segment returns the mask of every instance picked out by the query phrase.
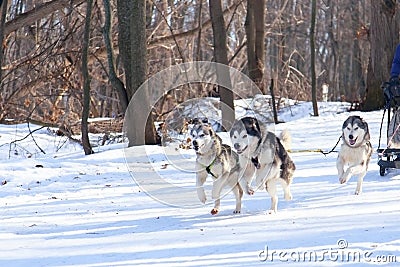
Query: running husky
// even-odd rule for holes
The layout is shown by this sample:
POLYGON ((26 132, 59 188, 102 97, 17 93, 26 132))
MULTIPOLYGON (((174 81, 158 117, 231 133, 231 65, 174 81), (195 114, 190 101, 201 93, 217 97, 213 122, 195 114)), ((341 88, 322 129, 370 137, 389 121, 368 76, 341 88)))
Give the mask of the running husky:
POLYGON ((362 185, 363 179, 367 172, 368 165, 372 154, 372 147, 370 141, 370 135, 368 125, 360 116, 349 116, 344 122, 342 128, 342 135, 343 141, 337 160, 337 167, 340 184, 346 183, 352 175, 358 174, 358 180, 355 194, 357 195, 362 193, 362 185), (345 165, 349 165, 348 169, 344 171, 345 165))
MULTIPOLYGON (((241 209, 241 201, 243 194, 243 190, 239 183, 240 169, 238 155, 228 145, 222 144, 222 140, 215 132, 207 120, 200 121, 202 120, 195 119, 192 123, 194 124, 191 132, 193 149, 196 151, 196 180, 197 192, 199 199, 202 203, 206 203, 206 195, 203 186, 209 173, 213 177, 212 198, 215 202, 214 208, 211 211, 212 216, 218 213, 220 208, 220 195, 223 188, 229 186, 232 190, 236 199, 236 207, 233 213, 240 213, 241 209)), ((249 188, 245 188, 246 193, 251 194, 255 193, 249 188)))
MULTIPOLYGON (((239 155, 240 166, 244 171, 244 179, 247 183, 246 187, 249 187, 255 174, 257 190, 265 188, 271 197, 271 206, 270 213, 277 212, 278 197, 277 196, 276 184, 279 183, 283 186, 285 200, 291 200, 292 196, 290 191, 290 187, 295 169, 295 165, 288 154, 280 139, 273 133, 266 130, 265 127, 261 127, 257 119, 252 117, 245 117, 234 122, 230 133, 231 141, 234 148, 239 155)), ((283 133, 283 144, 290 136, 287 131, 283 133)))

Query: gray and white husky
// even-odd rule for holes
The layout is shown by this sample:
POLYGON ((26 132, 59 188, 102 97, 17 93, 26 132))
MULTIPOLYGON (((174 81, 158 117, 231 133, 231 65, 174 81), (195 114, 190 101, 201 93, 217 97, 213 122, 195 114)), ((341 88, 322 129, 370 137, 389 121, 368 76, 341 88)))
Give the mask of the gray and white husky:
MULTIPOLYGON (((211 211, 212 216, 218 213, 220 208, 220 204, 221 192, 223 188, 229 186, 234 194, 236 199, 236 207, 233 213, 240 213, 241 209, 241 201, 243 194, 243 190, 239 183, 240 169, 238 155, 227 144, 222 144, 222 140, 215 132, 210 124, 205 120, 195 119, 190 133, 192 138, 192 145, 196 153, 196 183, 198 198, 202 203, 206 203, 206 196, 204 188, 204 184, 208 176, 211 175, 213 179, 212 194, 212 198, 214 201, 214 207, 211 211)), ((253 194, 252 188, 246 188, 246 193, 253 194)))
MULTIPOLYGON (((259 122, 256 118, 250 117, 245 117, 234 122, 230 132, 231 140, 233 147, 239 155, 239 162, 240 168, 244 169, 244 177, 247 183, 246 187, 250 185, 254 176, 256 177, 256 189, 261 189, 265 188, 271 197, 271 204, 270 213, 277 211, 278 200, 276 183, 280 183, 284 191, 284 196, 286 200, 291 200, 292 196, 290 189, 295 169, 295 165, 288 154, 282 142, 274 133, 267 131, 265 127, 261 127, 259 122)), ((290 136, 286 131, 284 135, 286 141, 290 136)))
POLYGON ((343 142, 341 146, 337 160, 337 167, 340 184, 346 183, 352 175, 358 174, 358 180, 355 194, 357 195, 362 193, 362 185, 365 174, 366 175, 369 162, 373 151, 370 141, 370 135, 368 125, 360 116, 349 116, 344 122, 342 128, 342 136, 343 142), (349 166, 345 172, 344 170, 345 166, 349 166))

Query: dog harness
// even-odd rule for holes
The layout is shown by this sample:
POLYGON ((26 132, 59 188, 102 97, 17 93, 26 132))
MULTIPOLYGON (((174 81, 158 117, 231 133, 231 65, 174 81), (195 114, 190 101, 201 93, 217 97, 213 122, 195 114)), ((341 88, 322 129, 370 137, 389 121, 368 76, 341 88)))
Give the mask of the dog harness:
POLYGON ((253 158, 251 158, 252 163, 255 165, 256 169, 260 169, 261 166, 258 159, 258 156, 257 156, 253 158))
POLYGON ((215 161, 215 158, 212 163, 208 166, 206 168, 207 173, 209 174, 215 178, 216 178, 218 177, 211 172, 211 168, 215 161))
POLYGON ((261 166, 259 160, 258 161, 258 156, 261 152, 261 145, 264 141, 266 138, 266 136, 260 139, 259 140, 256 148, 255 151, 256 156, 251 158, 252 163, 253 163, 256 168, 256 169, 260 169, 261 166))
POLYGON ((261 145, 264 141, 266 138, 267 137, 262 137, 264 138, 259 139, 257 146, 255 150, 256 152, 256 156, 251 158, 251 162, 253 163, 256 168, 256 169, 260 169, 261 167, 261 165, 258 159, 258 156, 261 152, 261 145))

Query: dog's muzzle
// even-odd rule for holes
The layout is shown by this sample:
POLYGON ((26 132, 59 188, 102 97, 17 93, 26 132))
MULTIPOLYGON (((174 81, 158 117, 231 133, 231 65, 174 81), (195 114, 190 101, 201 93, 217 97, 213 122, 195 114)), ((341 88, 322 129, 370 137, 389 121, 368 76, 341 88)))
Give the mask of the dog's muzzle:
POLYGON ((357 140, 357 137, 356 139, 352 139, 355 137, 353 135, 349 135, 349 144, 351 145, 355 145, 355 144, 357 140))
POLYGON ((242 149, 239 143, 235 143, 234 146, 234 148, 238 154, 244 153, 243 152, 247 147, 247 145, 243 148, 242 149))

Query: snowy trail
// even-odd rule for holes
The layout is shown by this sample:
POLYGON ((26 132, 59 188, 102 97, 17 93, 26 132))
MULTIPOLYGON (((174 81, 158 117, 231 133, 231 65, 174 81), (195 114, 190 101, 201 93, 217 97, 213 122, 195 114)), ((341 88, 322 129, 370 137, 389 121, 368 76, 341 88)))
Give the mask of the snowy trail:
MULTIPOLYGON (((362 266, 386 262, 384 266, 394 266, 395 255, 398 264, 400 260, 400 205, 400 170, 392 170, 384 177, 380 177, 376 153, 374 153, 364 183, 364 193, 359 196, 353 195, 356 184, 355 176, 345 185, 339 185, 335 165, 337 152, 325 156, 320 153, 296 152, 291 155, 297 167, 292 188, 293 200, 288 202, 283 200, 281 188, 279 194, 278 213, 273 215, 265 214, 271 202, 266 192, 258 192, 253 196, 244 196, 242 214, 232 215, 235 204, 234 197, 230 193, 222 200, 220 213, 216 216, 210 216, 211 205, 197 205, 190 208, 179 208, 166 205, 156 201, 136 186, 128 171, 122 145, 97 148, 95 155, 86 156, 73 144, 58 151, 42 155, 29 148, 32 157, 28 158, 21 153, 8 158, 9 146, 2 146, 0 181, 7 181, 0 188, 0 242, 2 249, 0 256, 0 266, 244 266, 280 266, 289 262, 296 262, 296 266, 362 266), (346 254, 353 255, 347 260, 346 254)), ((303 116, 276 126, 276 133, 287 127, 291 131, 294 151, 313 148, 329 151, 337 141, 342 123, 350 113, 336 113, 337 106, 326 106, 326 111, 316 118, 305 115, 310 110, 305 107, 303 116)), ((150 147, 147 152, 151 154, 152 164, 144 161, 139 151, 130 155, 138 168, 149 169, 150 165, 170 180, 186 185, 195 181, 193 172, 176 170, 172 165, 166 165, 162 147, 150 147)), ((357 113, 366 119, 370 126, 372 141, 375 151, 377 147, 382 111, 357 113)), ((58 145, 59 141, 44 131, 37 133, 37 138, 47 148, 58 145)), ((7 143, 7 138, 15 138, 15 126, 0 126, 1 144, 7 143)), ((185 158, 190 164, 194 159, 190 151, 182 151, 185 158)), ((192 196, 191 201, 197 200, 197 196, 192 196)))

